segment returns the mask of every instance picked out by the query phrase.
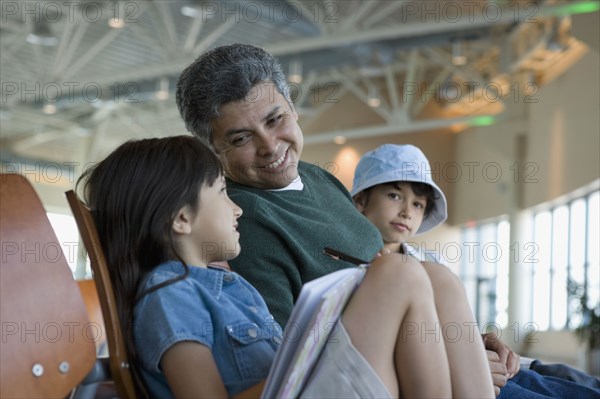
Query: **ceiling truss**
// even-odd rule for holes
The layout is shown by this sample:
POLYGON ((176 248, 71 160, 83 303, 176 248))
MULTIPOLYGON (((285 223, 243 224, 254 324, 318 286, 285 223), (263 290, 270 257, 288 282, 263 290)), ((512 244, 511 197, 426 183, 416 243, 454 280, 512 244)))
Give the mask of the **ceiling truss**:
MULTIPOLYGON (((118 29, 110 29, 105 18, 92 24, 83 12, 49 25, 58 39, 57 46, 48 47, 26 43, 34 25, 21 15, 5 15, 1 25, 2 101, 0 105, 2 156, 31 156, 28 151, 53 141, 64 141, 64 153, 55 155, 64 159, 71 153, 81 153, 86 160, 96 160, 117 143, 131 137, 157 136, 183 133, 184 129, 173 100, 173 87, 178 74, 199 54, 216 45, 235 42, 246 42, 261 46, 279 57, 285 70, 293 60, 302 62, 303 82, 291 84, 295 105, 309 131, 305 138, 307 145, 329 142, 341 134, 349 139, 439 129, 468 127, 475 117, 501 114, 511 86, 548 81, 547 71, 555 64, 573 64, 585 51, 585 45, 570 36, 565 26, 570 22, 561 2, 465 2, 480 8, 503 6, 501 15, 493 20, 476 11, 432 21, 414 9, 416 2, 396 0, 309 1, 305 0, 278 1, 273 9, 261 11, 260 19, 249 11, 256 10, 256 2, 226 0, 212 3, 213 9, 200 1, 152 1, 119 2, 120 7, 135 3, 135 22, 118 29), (368 126, 344 126, 339 129, 318 129, 319 118, 348 98, 355 98, 375 116, 368 126), (468 64, 460 65, 453 61, 453 46, 456 41, 462 42, 468 64), (156 89, 167 85, 171 91, 166 99, 157 98, 156 89), (493 107, 489 106, 490 87, 500 89, 493 107), (333 86, 337 102, 321 101, 333 86), (294 21, 277 11, 287 9, 296 11, 294 21), (49 99, 47 93, 57 86, 63 94, 49 99), (74 151, 69 144, 87 146, 85 151, 74 151), (372 93, 378 93, 379 106, 372 106, 372 93), (47 103, 54 105, 56 111, 44 113, 47 103), (568 44, 561 49, 552 48, 557 42, 568 44), (231 10, 247 10, 241 17, 231 10), (87 98, 82 91, 86 86, 89 92, 87 98), (430 112, 433 103, 437 112, 430 112)), ((116 2, 96 1, 106 15, 116 2)))

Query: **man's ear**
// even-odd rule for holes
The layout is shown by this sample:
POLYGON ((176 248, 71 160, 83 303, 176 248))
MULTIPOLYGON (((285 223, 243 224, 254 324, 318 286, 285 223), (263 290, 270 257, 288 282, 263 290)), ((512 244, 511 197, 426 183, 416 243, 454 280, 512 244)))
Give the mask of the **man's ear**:
POLYGON ((364 212, 366 208, 367 200, 367 196, 364 191, 361 191, 353 197, 353 199, 355 206, 359 211, 359 212, 364 213, 364 212))
POLYGON ((173 231, 177 234, 186 235, 191 233, 192 227, 191 228, 192 220, 192 213, 188 206, 186 205, 178 211, 176 216, 172 223, 172 227, 173 231))

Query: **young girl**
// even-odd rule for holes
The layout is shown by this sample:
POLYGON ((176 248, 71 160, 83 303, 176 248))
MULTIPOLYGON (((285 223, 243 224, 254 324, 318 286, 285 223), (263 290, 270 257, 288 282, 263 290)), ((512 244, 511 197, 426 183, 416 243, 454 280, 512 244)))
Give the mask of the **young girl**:
MULTIPOLYGON (((259 395, 278 346, 284 336, 257 291, 237 274, 216 266, 215 262, 231 259, 240 253, 236 228, 241 209, 228 198, 221 166, 213 153, 195 137, 181 136, 157 139, 149 139, 125 143, 85 174, 85 199, 92 210, 108 263, 132 364, 152 397, 230 397, 244 394, 259 395)), ((304 397, 450 397, 452 393, 449 368, 444 343, 431 334, 403 334, 403 325, 419 326, 430 331, 439 325, 431 285, 420 264, 406 256, 391 254, 377 258, 368 269, 365 277, 346 307, 339 323, 334 342, 328 342, 319 363, 320 371, 307 384, 304 397)), ((491 382, 488 390, 479 390, 477 397, 493 397, 491 382)))

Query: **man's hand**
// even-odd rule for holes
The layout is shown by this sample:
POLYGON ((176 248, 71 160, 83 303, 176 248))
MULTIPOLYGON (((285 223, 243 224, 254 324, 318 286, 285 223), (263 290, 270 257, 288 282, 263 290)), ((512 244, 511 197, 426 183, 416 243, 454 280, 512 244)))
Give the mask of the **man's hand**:
POLYGON ((496 352, 490 350, 486 350, 488 361, 492 375, 493 382, 495 395, 498 396, 500 393, 500 389, 505 386, 508 380, 507 375, 507 371, 505 363, 500 362, 500 358, 496 352))
POLYGON ((495 352, 498 357, 498 361, 506 366, 506 377, 509 379, 518 373, 520 368, 520 356, 513 351, 505 344, 493 333, 487 333, 482 335, 485 347, 488 352, 488 361, 490 361, 490 367, 492 364, 490 360, 489 351, 495 352))

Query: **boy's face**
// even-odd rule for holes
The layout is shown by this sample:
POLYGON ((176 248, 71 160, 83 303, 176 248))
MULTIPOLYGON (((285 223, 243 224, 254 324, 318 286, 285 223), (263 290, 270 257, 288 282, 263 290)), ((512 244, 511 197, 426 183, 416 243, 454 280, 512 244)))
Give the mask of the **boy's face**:
POLYGON ((364 193, 355 198, 357 209, 362 213, 379 229, 386 247, 395 252, 399 249, 401 243, 405 242, 417 232, 424 218, 424 213, 427 203, 426 197, 417 196, 413 191, 410 183, 395 183, 383 184, 372 187, 368 193, 364 193))

